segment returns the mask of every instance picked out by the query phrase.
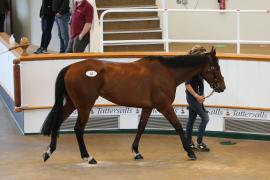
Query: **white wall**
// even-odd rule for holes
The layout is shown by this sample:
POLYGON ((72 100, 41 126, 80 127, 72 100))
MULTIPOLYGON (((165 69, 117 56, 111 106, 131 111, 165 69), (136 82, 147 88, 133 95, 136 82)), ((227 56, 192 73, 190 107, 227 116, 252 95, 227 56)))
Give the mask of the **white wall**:
POLYGON ((14 86, 13 69, 13 60, 17 57, 11 52, 5 52, 7 51, 7 47, 1 42, 0 45, 0 57, 1 61, 0 66, 0 85, 3 87, 10 97, 10 98, 14 99, 14 86), (6 53, 3 53, 4 52, 6 53))
MULTIPOLYGON (((270 75, 270 62, 248 61, 224 60, 220 60, 220 65, 222 74, 225 77, 226 89, 223 93, 216 93, 210 98, 206 100, 205 105, 214 105, 237 106, 248 107, 269 108, 270 90, 270 84, 261 82, 268 82, 270 75)), ((70 59, 72 60, 37 61, 21 62, 21 71, 22 93, 22 104, 30 106, 51 106, 54 102, 54 87, 56 76, 62 67, 80 60, 70 59)), ((180 85, 177 91, 174 104, 186 104, 184 85, 180 85)), ((117 59, 111 58, 113 59, 104 59, 102 60, 121 62, 130 62, 138 59, 128 58, 123 58, 117 59)), ((101 98, 96 101, 96 104, 109 104, 110 102, 101 98)), ((205 90, 206 95, 212 91, 208 84, 205 82, 206 87, 205 90)))
MULTIPOLYGON (((231 59, 233 60, 220 60, 221 71, 224 77, 227 88, 223 93, 216 93, 205 101, 205 105, 214 105, 237 106, 248 107, 269 108, 270 90, 270 84, 261 82, 268 82, 270 75, 270 62, 246 61, 238 61, 231 59)), ((32 107, 37 106, 52 106, 54 102, 54 86, 56 77, 61 68, 69 64, 79 61, 79 59, 71 59, 69 60, 54 60, 21 62, 22 106, 28 106, 32 107)), ((208 108, 211 120, 206 130, 217 131, 224 131, 224 117, 255 119, 254 114, 259 114, 263 112, 266 115, 257 118, 270 121, 270 112, 266 111, 228 109, 214 108, 208 108)), ((33 110, 24 112, 24 117, 25 133, 38 133, 45 118, 49 111, 48 109, 44 110, 33 110)), ((137 126, 139 114, 134 107, 131 112, 126 114, 116 113, 116 115, 120 115, 120 129, 135 129, 137 126)), ((174 104, 186 104, 184 84, 183 84, 178 87, 174 104)), ((137 59, 131 58, 113 58, 111 59, 102 59, 107 60, 121 62, 129 62, 137 59)), ((176 110, 177 115, 182 115, 187 116, 188 112, 186 108, 177 107, 176 110)), ((99 113, 96 108, 92 111, 94 116, 105 115, 113 115, 107 112, 99 113)), ((112 103, 100 97, 96 102, 96 104, 112 104, 112 103)), ((205 81, 205 95, 209 94, 211 90, 208 84, 205 81)), ((124 107, 116 106, 101 108, 109 108, 118 109, 124 107)), ((151 115, 161 115, 155 109, 151 115)))
MULTIPOLYGON (((31 39, 31 18, 30 14, 31 8, 31 4, 29 0, 13 0, 12 2, 12 6, 13 24, 14 28, 13 28, 16 40, 18 43, 22 36, 25 36, 31 39)), ((42 0, 38 0, 36 1, 40 1, 42 0)))
MULTIPOLYGON (((191 13, 193 14, 171 12, 169 16, 169 38, 174 39, 202 39, 231 40, 236 39, 236 20, 234 15, 221 13, 191 13)), ((14 12, 14 29, 17 40, 17 42, 22 35, 29 37, 32 44, 39 46, 41 37, 41 28, 39 15, 39 11, 42 0, 14 0, 13 6, 14 12)), ((270 25, 269 14, 261 14, 257 15, 249 14, 241 15, 241 39, 246 40, 270 40, 270 25)), ((226 0, 227 9, 268 9, 270 6, 270 0, 265 0, 256 1, 250 0, 226 0)), ((218 5, 217 0, 200 0, 196 9, 218 9, 218 5)), ((59 39, 57 33, 58 33, 56 24, 53 25, 52 38, 49 49, 59 52, 59 39)), ((189 4, 186 7, 182 5, 176 4, 176 0, 165 0, 167 8, 194 8, 196 0, 188 0, 189 4)), ((157 4, 161 5, 161 0, 157 0, 157 4)), ((93 39, 98 36, 94 36, 92 41, 98 41, 93 39)), ((94 27, 96 32, 98 27, 94 27)))
MULTIPOLYGON (((188 39, 231 40, 236 40, 236 19, 233 14, 217 13, 183 13, 171 12, 169 15, 169 38, 174 39, 188 39)), ((247 14, 241 15, 241 39, 246 40, 270 40, 270 28, 269 13, 267 14, 261 14, 257 15, 251 14, 247 14)), ((270 1, 268 0, 252 1, 254 0, 226 0, 226 5, 227 9, 248 9, 265 10, 269 9, 270 5, 270 1)), ((183 9, 187 8, 189 9, 194 8, 197 0, 188 0, 188 5, 184 6, 176 3, 176 0, 165 0, 167 8, 179 9, 183 9)), ((197 9, 217 9, 219 8, 217 0, 199 0, 198 3, 197 9)), ((157 0, 157 4, 160 5, 162 0, 157 0)))

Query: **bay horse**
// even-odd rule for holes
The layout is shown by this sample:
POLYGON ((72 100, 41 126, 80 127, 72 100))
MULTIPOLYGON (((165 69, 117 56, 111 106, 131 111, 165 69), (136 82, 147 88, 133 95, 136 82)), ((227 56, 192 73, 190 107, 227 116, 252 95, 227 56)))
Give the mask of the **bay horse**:
POLYGON ((216 50, 212 48, 212 50, 202 55, 185 55, 169 57, 157 56, 148 56, 131 63, 125 63, 111 62, 92 59, 85 60, 70 65, 62 69, 57 77, 55 87, 55 102, 42 127, 41 134, 51 136, 51 142, 43 156, 44 163, 55 150, 60 127, 63 121, 77 108, 78 116, 74 129, 78 143, 82 159, 87 161, 90 165, 98 163, 93 157, 89 155, 85 145, 83 136, 85 127, 88 121, 91 108, 94 106, 96 99, 100 96, 114 103, 122 106, 142 108, 142 112, 138 126, 138 130, 132 146, 135 161, 143 158, 138 149, 140 138, 144 131, 152 109, 155 108, 162 113, 175 129, 181 140, 184 149, 187 153, 190 160, 196 160, 196 156, 187 143, 183 129, 174 111, 172 104, 174 100, 177 86, 190 79, 195 75, 201 75, 210 85, 216 92, 223 92, 225 89, 225 83, 220 68, 216 54, 216 50))

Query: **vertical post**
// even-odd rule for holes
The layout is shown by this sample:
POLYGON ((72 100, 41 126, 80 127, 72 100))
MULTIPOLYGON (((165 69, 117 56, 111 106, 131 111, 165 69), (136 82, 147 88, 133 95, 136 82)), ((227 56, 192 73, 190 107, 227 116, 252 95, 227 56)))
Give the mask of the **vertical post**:
POLYGON ((107 10, 103 12, 100 17, 100 52, 104 52, 104 36, 103 38, 104 34, 104 28, 103 30, 104 26, 103 24, 104 16, 108 10, 107 10))
POLYGON ((168 52, 169 52, 169 48, 168 35, 169 31, 168 26, 168 9, 164 9, 163 18, 163 27, 164 39, 163 37, 165 51, 168 52))
POLYGON ((166 9, 165 0, 161 0, 161 7, 162 9, 166 9))
MULTIPOLYGON (((20 65, 20 59, 15 59, 13 62, 13 69, 14 87, 14 95, 15 107, 20 107, 21 105, 21 82, 20 65)), ((20 41, 20 45, 22 49, 21 57, 22 56, 28 56, 27 49, 29 46, 29 42, 28 38, 24 37, 22 37, 20 41)))
POLYGON ((237 54, 240 54, 240 10, 237 10, 236 14, 237 20, 237 54))
POLYGON ((162 30, 163 28, 162 34, 162 38, 164 45, 164 49, 167 53, 169 51, 168 38, 168 14, 167 7, 165 1, 166 0, 161 0, 161 8, 163 9, 162 13, 163 17, 162 16, 163 20, 162 18, 163 22, 163 25, 162 30))
POLYGON ((22 50, 21 56, 28 56, 27 49, 29 46, 29 41, 27 37, 22 37, 20 41, 20 44, 23 51, 22 50))
POLYGON ((14 95, 15 107, 20 107, 21 105, 21 84, 20 67, 20 61, 19 59, 15 59, 13 62, 14 66, 13 64, 13 69, 14 85, 14 95))

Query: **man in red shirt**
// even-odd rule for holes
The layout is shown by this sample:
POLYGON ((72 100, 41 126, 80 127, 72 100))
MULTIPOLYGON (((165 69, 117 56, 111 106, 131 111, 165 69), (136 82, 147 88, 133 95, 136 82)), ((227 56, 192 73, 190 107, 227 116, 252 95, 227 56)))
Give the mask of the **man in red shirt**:
POLYGON ((90 31, 93 19, 93 8, 90 3, 86 0, 75 0, 74 8, 69 27, 69 32, 70 38, 68 46, 66 51, 67 53, 78 52, 83 52, 90 41, 90 31))

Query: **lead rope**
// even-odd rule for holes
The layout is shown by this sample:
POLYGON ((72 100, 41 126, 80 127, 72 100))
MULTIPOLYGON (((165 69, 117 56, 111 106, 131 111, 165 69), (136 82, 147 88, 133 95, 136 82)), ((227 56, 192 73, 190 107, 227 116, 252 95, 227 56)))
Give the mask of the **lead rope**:
POLYGON ((215 91, 213 89, 212 91, 209 95, 205 96, 205 99, 208 98, 213 95, 215 91))

